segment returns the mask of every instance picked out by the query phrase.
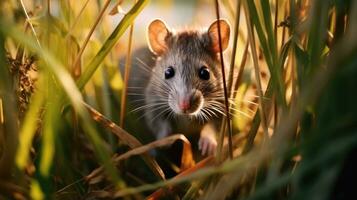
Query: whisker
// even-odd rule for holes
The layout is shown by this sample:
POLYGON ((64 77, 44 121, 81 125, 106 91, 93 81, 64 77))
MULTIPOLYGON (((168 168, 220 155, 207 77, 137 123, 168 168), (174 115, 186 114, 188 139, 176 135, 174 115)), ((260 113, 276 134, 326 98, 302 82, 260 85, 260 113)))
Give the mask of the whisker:
MULTIPOLYGON (((237 112, 239 114, 241 114, 246 117, 250 119, 254 118, 250 115, 242 111, 238 110, 234 110, 234 112, 237 112)), ((232 114, 230 115, 236 116, 236 113, 229 113, 232 114)))
POLYGON ((129 112, 136 112, 140 110, 149 108, 158 106, 162 106, 165 105, 166 107, 166 103, 156 103, 154 104, 150 104, 141 106, 136 108, 129 112))

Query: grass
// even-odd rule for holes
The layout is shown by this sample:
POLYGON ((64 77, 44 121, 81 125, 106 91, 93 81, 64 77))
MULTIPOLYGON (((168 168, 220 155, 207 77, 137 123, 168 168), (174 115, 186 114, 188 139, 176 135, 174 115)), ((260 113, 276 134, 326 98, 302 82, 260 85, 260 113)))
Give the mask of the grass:
MULTIPOLYGON (((178 134, 154 142, 138 124, 137 116, 129 112, 130 106, 126 101, 126 87, 131 67, 130 59, 126 59, 125 74, 120 74, 118 66, 120 56, 130 57, 140 39, 134 33, 142 28, 137 20, 151 6, 160 6, 164 2, 143 0, 133 1, 120 1, 115 5, 109 1, 47 1, 43 2, 33 1, 1 1, 0 9, 0 199, 84 199, 88 198, 163 199, 350 199, 349 195, 355 195, 353 188, 355 173, 353 160, 357 145, 357 96, 355 92, 357 69, 357 3, 353 1, 267 0, 228 0, 214 1, 180 2, 188 7, 194 4, 197 8, 195 15, 199 16, 201 12, 209 13, 216 18, 226 17, 231 23, 231 47, 222 59, 221 68, 226 74, 225 86, 226 112, 234 114, 224 119, 219 138, 219 149, 217 157, 210 156, 201 160, 194 160, 195 148, 184 135, 178 134), (118 5, 125 11, 114 12, 112 7, 118 5), (115 14, 119 20, 114 22, 108 13, 115 14), (150 156, 152 149, 157 149, 157 157, 150 156), (235 104, 230 104, 228 99, 234 99, 235 104)), ((165 9, 175 8, 173 0, 165 9)))

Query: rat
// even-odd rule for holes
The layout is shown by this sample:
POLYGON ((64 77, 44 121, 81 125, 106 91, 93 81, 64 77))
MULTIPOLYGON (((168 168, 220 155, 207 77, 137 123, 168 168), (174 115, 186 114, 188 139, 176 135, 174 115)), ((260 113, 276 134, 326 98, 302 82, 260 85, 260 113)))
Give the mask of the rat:
POLYGON ((199 134, 198 144, 198 148, 203 156, 208 155, 214 155, 216 151, 217 143, 216 135, 220 121, 224 114, 223 91, 221 68, 219 57, 220 48, 218 32, 218 23, 221 31, 221 46, 223 51, 227 49, 230 35, 230 24, 225 20, 216 20, 205 30, 190 29, 186 30, 176 31, 168 27, 165 22, 159 19, 155 19, 149 25, 147 31, 148 48, 141 49, 133 53, 133 57, 136 61, 132 63, 132 70, 129 80, 128 91, 128 95, 141 96, 144 98, 129 98, 129 101, 136 102, 142 102, 142 105, 133 110, 142 110, 145 122, 157 139, 162 138, 174 133, 182 133, 186 135, 195 135, 199 134))

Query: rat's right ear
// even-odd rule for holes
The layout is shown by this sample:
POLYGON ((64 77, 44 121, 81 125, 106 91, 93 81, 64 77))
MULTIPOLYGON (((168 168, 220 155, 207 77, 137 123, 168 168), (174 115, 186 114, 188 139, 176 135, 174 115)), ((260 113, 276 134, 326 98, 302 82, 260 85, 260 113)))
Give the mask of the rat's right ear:
POLYGON ((167 49, 167 38, 170 34, 170 33, 164 22, 158 19, 157 19, 153 21, 152 21, 149 26, 148 29, 148 34, 149 46, 152 52, 156 54, 156 55, 160 55, 164 53, 167 49))

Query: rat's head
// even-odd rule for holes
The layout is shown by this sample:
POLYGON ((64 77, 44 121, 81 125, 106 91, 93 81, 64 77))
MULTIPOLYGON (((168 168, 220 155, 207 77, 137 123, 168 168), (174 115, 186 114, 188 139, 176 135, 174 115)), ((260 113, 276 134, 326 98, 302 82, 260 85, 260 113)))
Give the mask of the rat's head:
POLYGON ((151 51, 157 56, 157 60, 149 85, 151 95, 156 96, 157 100, 163 104, 167 104, 169 110, 178 115, 199 116, 206 119, 210 116, 214 115, 222 111, 222 105, 220 101, 222 98, 222 77, 218 54, 220 49, 218 30, 219 25, 221 36, 221 44, 222 50, 226 49, 228 45, 230 32, 230 27, 225 20, 214 21, 207 30, 201 31, 187 30, 179 32, 175 32, 169 29, 163 21, 159 20, 155 20, 148 26, 148 38, 151 51))

